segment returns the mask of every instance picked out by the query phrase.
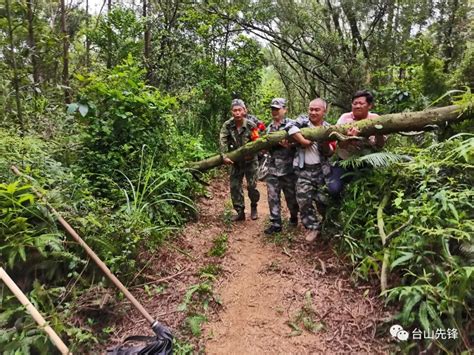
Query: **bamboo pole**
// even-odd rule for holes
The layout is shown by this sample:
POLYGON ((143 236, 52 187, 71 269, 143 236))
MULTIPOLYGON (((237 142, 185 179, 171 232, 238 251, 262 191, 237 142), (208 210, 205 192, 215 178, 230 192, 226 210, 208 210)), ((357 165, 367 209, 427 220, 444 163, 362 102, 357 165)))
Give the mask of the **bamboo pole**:
MULTIPOLYGON (((152 326, 157 323, 141 304, 138 301, 128 290, 122 283, 110 270, 105 264, 68 223, 62 217, 46 200, 43 195, 33 188, 33 190, 36 194, 47 206, 63 227, 71 236, 86 252, 89 256, 104 273, 114 284, 139 311, 152 326)), ((20 172, 16 166, 12 166, 11 169, 17 176, 26 176, 20 172)))
POLYGON ((53 329, 48 325, 46 321, 38 311, 31 303, 25 295, 21 290, 10 277, 4 269, 0 266, 0 277, 7 286, 15 296, 25 307, 28 312, 42 329, 46 332, 53 343, 58 349, 62 354, 72 354, 67 347, 53 329))

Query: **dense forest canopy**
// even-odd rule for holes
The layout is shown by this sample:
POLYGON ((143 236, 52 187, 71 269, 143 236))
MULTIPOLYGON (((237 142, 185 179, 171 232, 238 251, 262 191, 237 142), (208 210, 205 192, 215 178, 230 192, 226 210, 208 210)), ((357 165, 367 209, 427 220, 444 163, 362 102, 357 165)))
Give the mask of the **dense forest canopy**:
MULTIPOLYGON (((360 89, 370 89, 376 96, 375 111, 381 115, 455 104, 472 111, 474 80, 473 10, 469 0, 399 0, 205 1, 154 0, 130 1, 105 0, 98 6, 87 0, 5 0, 0 19, 0 111, 4 113, 0 125, 0 263, 49 316, 50 322, 76 352, 83 352, 106 340, 107 332, 97 334, 99 321, 80 314, 75 304, 94 283, 103 288, 100 273, 88 265, 78 246, 70 243, 31 190, 31 184, 46 190, 49 200, 64 214, 119 277, 134 283, 137 270, 145 266, 138 256, 145 250, 156 250, 171 238, 174 230, 196 216, 194 198, 205 191, 186 168, 189 161, 199 161, 215 154, 219 129, 228 117, 232 98, 243 98, 252 114, 269 123, 269 103, 273 97, 287 97, 290 118, 306 111, 309 100, 322 96, 330 105, 328 120, 334 124, 339 114, 350 110, 351 94, 360 89), (35 179, 32 183, 14 176, 8 168, 14 163, 35 179)), ((472 218, 473 116, 469 120, 413 137, 391 136, 384 153, 364 160, 376 167, 348 188, 340 206, 329 211, 337 236, 338 250, 353 262, 356 278, 376 280, 383 264, 390 265, 389 289, 382 294, 400 310, 396 319, 406 327, 428 328, 430 324, 460 330, 459 341, 435 346, 459 352, 472 346, 473 224, 472 218), (376 224, 383 214, 387 230, 396 230, 410 219, 410 225, 399 232, 388 245, 381 243, 376 224)), ((29 332, 36 327, 12 297, 2 292, 0 299, 0 350, 5 353, 39 351, 46 354, 53 348, 44 334, 29 332)), ((179 335, 185 343, 190 335, 184 331, 179 335)), ((427 340, 421 347, 433 346, 427 340)))

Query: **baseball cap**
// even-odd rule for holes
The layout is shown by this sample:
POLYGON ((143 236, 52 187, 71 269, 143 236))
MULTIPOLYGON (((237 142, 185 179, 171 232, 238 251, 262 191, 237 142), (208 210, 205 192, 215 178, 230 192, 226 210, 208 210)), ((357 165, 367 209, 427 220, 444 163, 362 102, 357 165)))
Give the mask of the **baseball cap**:
POLYGON ((282 98, 274 98, 271 102, 271 103, 270 107, 273 108, 278 108, 278 109, 286 107, 286 99, 282 98))
POLYGON ((233 99, 231 104, 231 108, 233 108, 235 106, 239 106, 245 108, 246 108, 244 101, 240 99, 233 99))

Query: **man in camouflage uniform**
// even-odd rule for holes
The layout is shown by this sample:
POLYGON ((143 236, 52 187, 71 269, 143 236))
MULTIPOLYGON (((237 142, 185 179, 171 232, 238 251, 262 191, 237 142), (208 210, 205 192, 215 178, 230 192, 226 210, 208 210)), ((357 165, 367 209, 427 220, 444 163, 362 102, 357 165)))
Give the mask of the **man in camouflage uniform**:
POLYGON ((306 238, 308 242, 314 241, 320 233, 321 223, 318 218, 314 206, 314 202, 318 206, 324 203, 325 197, 323 190, 325 187, 325 177, 330 174, 330 167, 327 157, 333 153, 334 147, 331 142, 318 143, 305 139, 300 132, 300 129, 306 127, 312 128, 329 124, 324 121, 327 105, 325 101, 321 99, 315 99, 309 103, 308 116, 304 115, 289 123, 285 128, 291 137, 300 144, 293 164, 296 169, 298 177, 296 184, 296 197, 298 202, 301 220, 307 231, 306 238))
POLYGON ((220 150, 224 164, 231 165, 230 180, 230 187, 233 206, 237 213, 232 218, 233 221, 240 221, 245 220, 244 206, 243 181, 244 175, 247 181, 248 195, 251 202, 251 219, 255 221, 258 217, 257 212, 257 206, 260 196, 259 192, 256 187, 257 181, 258 160, 256 155, 246 156, 242 161, 234 162, 226 156, 227 152, 237 149, 252 140, 258 130, 256 125, 246 118, 246 108, 244 102, 239 99, 234 99, 231 104, 232 118, 226 121, 223 125, 220 132, 220 150))
MULTIPOLYGON (((284 140, 277 145, 269 150, 269 157, 268 174, 265 180, 267 185, 268 202, 270 213, 270 226, 264 230, 265 234, 270 235, 276 233, 281 232, 282 228, 280 195, 282 189, 290 212, 290 225, 297 226, 298 204, 296 200, 296 193, 295 189, 296 177, 293 167, 293 161, 295 154, 295 147, 289 145, 288 141, 284 140)), ((267 129, 267 133, 283 130, 290 121, 286 116, 286 100, 283 98, 274 98, 271 103, 271 112, 273 119, 267 129)))

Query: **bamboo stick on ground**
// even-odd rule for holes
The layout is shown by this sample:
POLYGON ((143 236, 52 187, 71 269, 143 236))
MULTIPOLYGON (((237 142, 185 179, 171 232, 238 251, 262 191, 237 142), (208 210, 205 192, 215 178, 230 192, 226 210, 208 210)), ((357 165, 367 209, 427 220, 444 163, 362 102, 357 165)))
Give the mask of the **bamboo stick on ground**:
POLYGON ((42 329, 46 332, 53 343, 58 349, 62 354, 72 354, 64 343, 51 327, 48 325, 46 321, 35 307, 31 303, 25 295, 21 290, 9 276, 5 270, 0 266, 0 277, 7 286, 15 296, 25 307, 28 312, 42 329))

